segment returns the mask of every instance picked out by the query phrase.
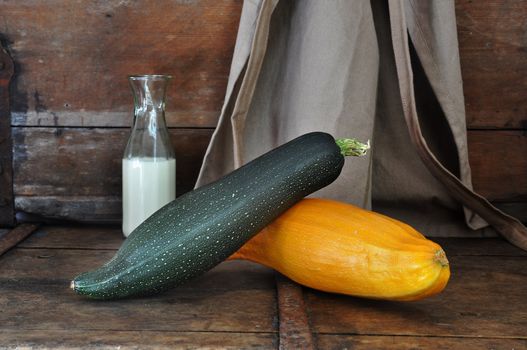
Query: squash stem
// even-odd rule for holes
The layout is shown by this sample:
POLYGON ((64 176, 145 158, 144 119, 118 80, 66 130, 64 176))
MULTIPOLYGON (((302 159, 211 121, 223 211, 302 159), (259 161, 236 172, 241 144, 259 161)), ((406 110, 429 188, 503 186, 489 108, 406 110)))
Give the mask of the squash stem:
POLYGON ((337 145, 340 149, 343 156, 364 156, 370 148, 370 141, 368 140, 366 144, 362 143, 355 139, 347 138, 337 139, 335 141, 337 145))
POLYGON ((440 249, 435 253, 434 260, 434 261, 438 262, 441 266, 445 267, 449 265, 449 262, 444 251, 441 249, 440 249))

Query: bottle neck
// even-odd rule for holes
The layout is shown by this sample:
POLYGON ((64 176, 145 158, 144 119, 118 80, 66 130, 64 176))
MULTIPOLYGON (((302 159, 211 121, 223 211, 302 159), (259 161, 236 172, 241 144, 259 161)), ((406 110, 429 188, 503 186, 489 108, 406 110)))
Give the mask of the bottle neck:
POLYGON ((153 133, 157 130, 166 128, 165 115, 165 106, 166 86, 170 77, 159 75, 151 75, 149 76, 144 76, 130 77, 130 83, 134 96, 134 121, 133 125, 134 129, 146 129, 153 133))
POLYGON ((158 158, 173 158, 174 155, 165 119, 165 95, 166 87, 170 77, 159 75, 147 75, 145 76, 133 76, 129 78, 134 97, 134 117, 132 130, 124 155, 125 158, 141 157, 158 158))
POLYGON ((134 109, 134 115, 133 130, 148 130, 148 132, 152 134, 157 132, 161 129, 167 129, 165 118, 164 104, 162 107, 157 107, 150 105, 144 105, 138 106, 136 105, 134 109))

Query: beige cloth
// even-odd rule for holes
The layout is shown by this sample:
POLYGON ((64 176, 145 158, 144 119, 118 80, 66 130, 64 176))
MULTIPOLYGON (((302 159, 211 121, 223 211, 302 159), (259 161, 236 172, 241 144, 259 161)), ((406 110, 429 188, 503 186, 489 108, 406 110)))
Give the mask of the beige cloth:
POLYGON ((226 97, 217 128, 208 147, 196 187, 208 183, 277 146, 304 133, 317 130, 327 132, 336 137, 352 137, 372 141, 372 151, 366 157, 348 159, 340 177, 331 185, 313 195, 319 197, 334 198, 385 213, 409 223, 429 236, 469 235, 489 235, 492 231, 482 229, 488 224, 470 209, 474 210, 495 226, 501 233, 516 244, 527 248, 525 228, 516 220, 498 211, 471 190, 471 176, 468 162, 465 117, 453 0, 390 0, 386 1, 340 0, 325 1, 311 0, 245 0, 243 7, 226 97), (458 201, 471 208, 465 210, 465 222, 478 233, 470 232, 463 223, 462 208, 458 201), (420 71, 414 82, 412 69, 420 71))

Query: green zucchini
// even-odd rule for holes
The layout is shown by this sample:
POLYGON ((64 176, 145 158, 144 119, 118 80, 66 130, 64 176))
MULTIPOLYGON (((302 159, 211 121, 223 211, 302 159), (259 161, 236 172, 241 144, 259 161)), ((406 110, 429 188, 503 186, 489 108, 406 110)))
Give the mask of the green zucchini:
POLYGON ((71 283, 72 289, 79 294, 98 299, 112 299, 157 293, 185 282, 205 272, 221 262, 238 250, 241 246, 273 220, 305 196, 333 182, 339 175, 344 163, 344 155, 363 155, 368 146, 351 139, 335 140, 330 134, 316 132, 303 135, 257 158, 215 182, 189 192, 161 208, 134 230, 111 260, 96 270, 80 274, 71 283))

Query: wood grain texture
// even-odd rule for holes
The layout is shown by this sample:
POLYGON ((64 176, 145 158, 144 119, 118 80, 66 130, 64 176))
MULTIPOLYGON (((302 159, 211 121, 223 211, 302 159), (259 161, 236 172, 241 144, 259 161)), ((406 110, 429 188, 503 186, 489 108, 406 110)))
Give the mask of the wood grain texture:
POLYGON ((124 238, 120 226, 87 225, 67 226, 48 226, 46 225, 38 229, 29 237, 16 247, 21 248, 67 249, 105 250, 117 250, 123 242, 124 238), (74 235, 75 239, 71 239, 74 235))
POLYGON ((35 283, 25 283, 19 280, 15 281, 2 280, 0 288, 0 304, 3 311, 0 317, 1 329, 18 330, 88 330, 137 331, 141 330, 160 331, 177 331, 181 332, 198 331, 239 332, 274 332, 275 301, 273 291, 261 290, 216 290, 176 289, 161 296, 123 301, 95 302, 76 295, 64 284, 47 284, 42 281, 35 283))
MULTIPOLYGON (((15 128, 13 130, 14 142, 14 164, 15 174, 14 179, 15 205, 17 210, 40 214, 50 217, 64 218, 83 221, 115 221, 121 218, 121 158, 129 133, 129 129, 43 128, 15 128)), ((178 196, 193 188, 204 154, 212 133, 211 129, 179 129, 170 129, 171 139, 175 149, 177 161, 176 170, 176 187, 178 196)))
MULTIPOLYGON (((6 255, 4 259, 0 259, 0 279, 13 279, 36 280, 59 284, 66 286, 73 277, 81 272, 95 268, 111 258, 124 241, 120 227, 95 225, 85 226, 42 226, 34 231, 30 237, 17 245, 15 249, 6 255)), ((275 291, 275 278, 272 270, 257 264, 239 260, 222 263, 204 275, 178 288, 181 289, 200 289, 243 290, 259 289, 275 291)))
POLYGON ((12 139, 10 121, 10 94, 9 92, 11 80, 14 73, 14 63, 7 51, 3 47, 4 41, 0 39, 0 226, 14 226, 15 220, 13 186, 12 150, 12 139))
POLYGON ((230 262, 221 265, 189 283, 163 294, 148 298, 140 298, 107 302, 98 302, 75 295, 68 287, 68 281, 76 274, 93 268, 105 262, 114 254, 115 250, 74 249, 74 243, 81 232, 71 231, 70 237, 62 236, 69 241, 70 249, 17 248, 4 255, 0 261, 0 307, 3 311, 0 316, 0 329, 4 331, 30 331, 34 330, 51 331, 153 331, 176 332, 227 332, 276 333, 276 301, 274 285, 274 274, 268 269, 258 265, 244 262, 230 262))
MULTIPOLYGON (((71 279, 82 272, 95 269, 113 257, 115 250, 56 249, 26 249, 18 248, 8 253, 0 261, 0 279, 7 280, 22 280, 26 282, 38 283, 55 284, 67 287, 71 279)), ((274 294, 275 285, 272 271, 260 265, 243 261, 235 261, 221 264, 204 275, 179 287, 177 291, 190 290, 267 290, 274 294)))
POLYGON ((222 332, 185 332, 165 331, 161 332, 153 331, 116 331, 112 330, 104 331, 84 331, 67 330, 51 331, 33 330, 29 331, 6 330, 0 330, 0 342, 6 346, 21 349, 111 349, 130 350, 145 349, 149 350, 160 349, 230 349, 234 350, 241 349, 276 349, 276 333, 222 332))
MULTIPOLYGON (((49 112, 29 113, 25 114, 14 112, 11 119, 12 126, 53 127, 130 127, 133 123, 133 107, 130 105, 130 111, 122 112, 90 112, 82 111, 60 112, 49 112)), ((199 111, 172 111, 170 110, 165 112, 165 119, 169 127, 181 127, 186 128, 190 127, 205 128, 215 128, 220 111, 201 112, 199 111)))
POLYGON ((527 201, 523 201, 521 202, 495 202, 493 203, 497 208, 510 215, 516 218, 525 224, 527 224, 527 201))
MULTIPOLYGON (((175 2, 164 0, 154 3, 142 0, 132 2, 115 0, 95 3, 24 0, 2 4, 5 15, 3 34, 16 61, 17 74, 13 86, 12 115, 15 149, 15 209, 22 211, 81 221, 117 222, 121 216, 119 159, 125 142, 125 129, 82 129, 82 127, 128 127, 132 117, 132 98, 125 75, 141 72, 164 72, 174 76, 168 95, 167 118, 170 126, 214 127, 223 100, 241 7, 240 0, 198 0, 175 2)), ((527 25, 523 19, 527 10, 520 0, 494 0, 484 3, 465 0, 456 0, 456 12, 469 128, 484 129, 506 128, 524 130, 527 111, 527 45, 523 37, 527 25)), ((506 211, 519 216, 527 199, 527 142, 523 131, 472 131, 468 134, 470 158, 476 190, 493 201, 505 203, 506 211)), ((178 194, 192 189, 212 129, 185 129, 188 137, 178 159, 178 194)))
POLYGON ((328 334, 385 335, 409 336, 514 338, 526 339, 527 319, 527 311, 523 306, 527 297, 527 257, 498 257, 450 256, 452 276, 447 288, 437 296, 417 302, 406 303, 366 300, 312 291, 307 291, 307 300, 314 332, 328 334))
POLYGON ((387 349, 394 350, 423 349, 440 350, 460 350, 475 349, 498 350, 513 350, 527 349, 527 340, 519 339, 509 339, 489 338, 485 339, 477 338, 465 338, 425 337, 397 336, 374 336, 352 335, 330 335, 322 334, 317 336, 317 344, 319 349, 343 349, 366 350, 383 350, 387 349))
POLYGON ((200 0, 180 1, 162 0, 153 2, 145 0, 131 1, 116 0, 87 2, 22 0, 2 2, 2 30, 19 68, 13 99, 13 121, 14 125, 129 126, 131 118, 132 99, 127 80, 129 74, 170 73, 174 78, 169 88, 167 105, 169 126, 214 126, 223 100, 242 4, 241 0, 200 0))
POLYGON ((303 287, 284 276, 276 272, 276 281, 279 323, 279 350, 292 350, 301 349, 310 350, 315 349, 315 346, 304 302, 303 287))
MULTIPOLYGON (((117 224, 121 223, 122 215, 122 202, 120 196, 37 196, 19 196, 15 197, 15 207, 18 213, 23 212, 24 214, 28 213, 35 214, 36 218, 34 218, 29 222, 41 222, 43 218, 50 218, 64 221, 68 223, 77 223, 81 222, 88 223, 94 223, 117 224)), ((182 189, 182 185, 178 190, 179 194, 182 189)), ((183 189, 190 189, 190 186, 186 186, 183 189)))
MULTIPOLYGON (((165 348, 177 344, 178 348, 231 348, 250 347, 266 349, 277 347, 276 304, 273 272, 266 268, 255 264, 237 261, 222 264, 205 275, 169 292, 154 297, 107 302, 98 302, 77 296, 68 289, 68 281, 79 272, 96 267, 106 261, 114 254, 115 250, 82 249, 83 244, 75 245, 83 231, 69 227, 59 231, 68 249, 15 248, 0 259, 0 307, 3 311, 0 317, 0 345, 5 346, 24 346, 44 348, 64 347, 99 348, 106 346, 120 346, 124 348, 165 348), (69 234, 63 234, 68 229, 69 234)), ((105 232, 117 242, 122 240, 115 230, 101 227, 99 232, 105 232)), ((32 239, 46 238, 41 231, 32 239)), ((91 236, 95 240, 99 235, 91 236)))
POLYGON ((527 6, 523 0, 493 0, 489 1, 455 0, 462 73, 466 106, 467 122, 469 128, 527 128, 527 41, 525 35, 527 31, 527 6))
MULTIPOLYGON (((114 253, 114 247, 123 240, 116 228, 99 226, 73 227, 43 226, 29 239, 5 255, 0 261, 0 345, 48 348, 95 348, 120 346, 124 348, 163 348, 175 346, 183 348, 277 348, 279 337, 277 323, 277 300, 274 287, 274 273, 258 265, 236 261, 223 264, 191 283, 155 297, 105 302, 92 301, 74 295, 66 286, 71 275, 98 265, 114 253), (102 238, 104 233, 111 237, 102 238)), ((527 345, 527 311, 521 307, 527 298, 527 259, 500 239, 443 239, 442 245, 448 250, 458 248, 449 255, 453 271, 452 280, 445 292, 433 298, 418 302, 406 303, 374 301, 329 294, 305 289, 307 310, 314 332, 314 344, 320 349, 406 349, 410 348, 429 349, 524 349, 527 345), (483 249, 475 251, 473 245, 484 245, 483 249)))
POLYGON ((0 257, 2 255, 22 241, 32 233, 38 228, 38 224, 21 224, 8 232, 0 236, 0 257))
MULTIPOLYGON (((15 174, 14 179, 16 196, 76 196, 121 196, 121 160, 130 131, 126 129, 37 128, 13 128, 15 174)), ((176 186, 192 185, 199 169, 201 161, 212 133, 211 129, 170 129, 171 140, 175 150, 177 161, 176 186)))
MULTIPOLYGON (((527 257, 527 252, 511 244, 503 238, 449 238, 433 237, 432 240, 440 245, 445 250, 447 257, 462 256, 492 256, 515 257, 527 257)), ((28 241, 27 239, 24 243, 28 241)))
POLYGON ((491 200, 498 201, 504 201, 527 202, 527 134, 521 131, 477 131, 473 130, 468 132, 469 154, 469 159, 472 170, 474 189, 479 193, 491 200))
MULTIPOLYGON (((121 211, 120 197, 121 193, 121 154, 128 136, 128 129, 40 128, 17 128, 13 129, 14 141, 14 184, 16 209, 23 211, 42 214, 51 217, 60 217, 83 221, 116 221, 120 219, 121 211), (71 176, 72 171, 77 175, 71 176)), ((504 201, 511 200, 519 202, 527 200, 527 137, 520 131, 469 131, 470 162, 473 170, 474 186, 477 191, 492 200, 504 201)), ((178 195, 192 188, 198 173, 201 161, 212 133, 212 129, 171 129, 172 141, 176 150, 177 164, 177 183, 178 195)))
MULTIPOLYGON (((214 126, 222 102, 241 9, 241 1, 237 0, 172 2, 165 0, 154 3, 146 1, 125 2, 113 0, 102 3, 66 3, 62 0, 43 3, 31 0, 3 3, 3 12, 7 14, 2 31, 13 52, 19 66, 20 74, 17 81, 13 121, 14 125, 119 126, 129 125, 132 103, 126 80, 126 74, 142 72, 163 72, 173 74, 175 78, 169 93, 168 114, 169 126, 214 126)), ((469 0, 456 0, 456 12, 469 127, 482 128, 525 128, 527 108, 524 97, 527 93, 527 46, 523 34, 527 28, 524 20, 527 11, 522 1, 510 0, 493 0, 482 3, 469 0)))
MULTIPOLYGON (((17 245, 18 248, 66 249, 107 250, 116 250, 124 242, 120 226, 85 225, 69 226, 50 226, 46 225, 38 229, 28 238, 17 245), (74 235, 75 239, 71 239, 74 235)), ((527 257, 527 252, 516 247, 501 238, 445 238, 435 237, 431 239, 439 244, 446 252, 448 257, 453 256, 484 256, 527 257)))

